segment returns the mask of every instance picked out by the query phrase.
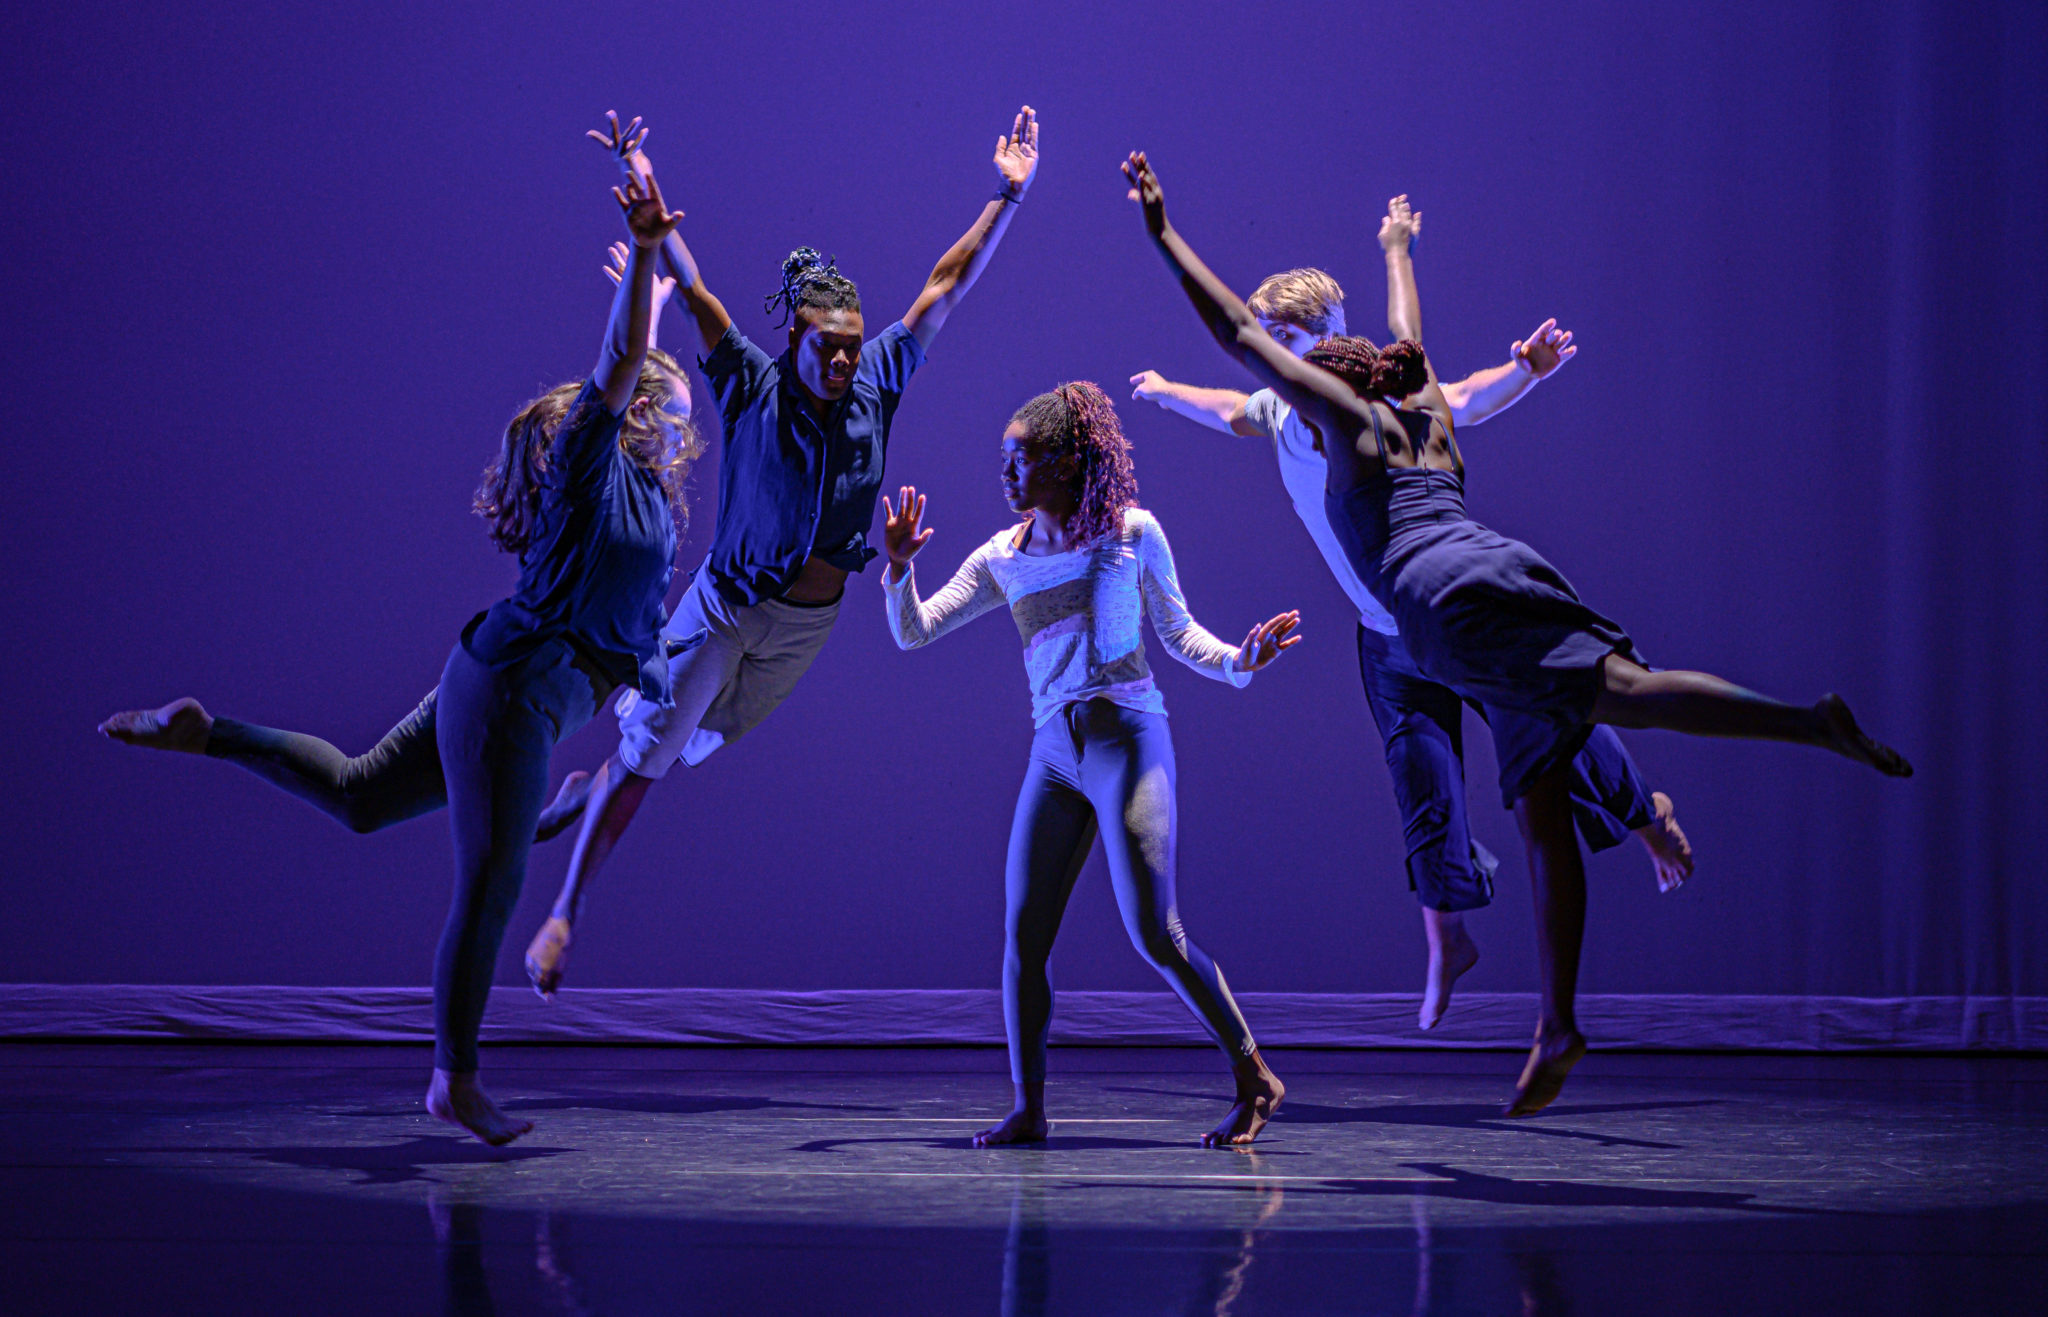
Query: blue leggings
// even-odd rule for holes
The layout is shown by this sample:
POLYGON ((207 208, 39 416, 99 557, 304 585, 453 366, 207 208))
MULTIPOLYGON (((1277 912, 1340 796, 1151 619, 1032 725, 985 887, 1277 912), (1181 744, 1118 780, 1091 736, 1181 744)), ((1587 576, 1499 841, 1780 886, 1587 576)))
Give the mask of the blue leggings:
POLYGON ((567 644, 555 640, 522 660, 497 669, 479 662, 458 642, 443 672, 436 725, 438 756, 446 782, 455 864, 454 894, 434 962, 436 1068, 469 1073, 478 1067, 478 1035, 504 933, 523 884, 535 826, 545 803, 552 748, 590 719, 606 684, 579 666, 567 644))
POLYGON ((1100 699, 1069 705, 1037 731, 1014 817, 1006 868, 1006 947, 1002 989, 1013 1082, 1043 1082, 1053 996, 1046 963, 1075 882, 1098 833, 1102 836, 1114 893, 1130 939, 1144 958, 1158 970, 1232 1062, 1252 1054, 1256 1046, 1219 969, 1183 932, 1175 906, 1176 774, 1172 742, 1164 715, 1136 712, 1100 699))
MULTIPOLYGON (((1422 675, 1400 640, 1360 627, 1358 640, 1361 674, 1368 703, 1380 734, 1403 823, 1410 885, 1423 906, 1448 913, 1480 908, 1490 903, 1498 860, 1470 835, 1462 759, 1462 702, 1454 692, 1422 675)), ((1650 792, 1619 737, 1608 726, 1595 725, 1569 766, 1569 790, 1574 820, 1590 851, 1611 848, 1655 818, 1650 792)))

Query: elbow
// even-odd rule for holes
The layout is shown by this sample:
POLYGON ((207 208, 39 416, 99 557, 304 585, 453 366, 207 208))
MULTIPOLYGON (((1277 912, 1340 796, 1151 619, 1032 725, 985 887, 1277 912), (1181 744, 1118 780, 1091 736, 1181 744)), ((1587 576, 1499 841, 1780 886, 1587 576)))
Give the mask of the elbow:
POLYGON ((1219 342, 1241 358, 1257 353, 1260 341, 1269 337, 1266 330, 1247 311, 1240 317, 1234 316, 1220 322, 1216 331, 1219 342))

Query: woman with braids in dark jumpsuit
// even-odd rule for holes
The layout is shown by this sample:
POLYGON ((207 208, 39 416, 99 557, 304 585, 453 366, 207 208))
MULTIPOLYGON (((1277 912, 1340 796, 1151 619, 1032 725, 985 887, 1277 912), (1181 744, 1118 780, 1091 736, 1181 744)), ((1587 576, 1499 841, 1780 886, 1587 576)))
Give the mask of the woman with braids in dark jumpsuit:
POLYGON ((1162 190, 1142 151, 1122 166, 1155 244, 1217 342, 1297 410, 1318 435, 1328 466, 1327 502, 1330 521, 1360 577, 1394 617, 1421 671, 1485 708, 1498 753, 1504 800, 1514 811, 1527 848, 1537 909, 1542 1004, 1534 1043, 1507 1114, 1528 1115, 1552 1101, 1587 1046, 1575 1020, 1575 991, 1584 924, 1585 875, 1571 816, 1567 767, 1595 723, 1813 745, 1902 778, 1912 772, 1905 758, 1862 732, 1841 697, 1828 694, 1808 708, 1785 704, 1698 671, 1650 671, 1622 628, 1582 604, 1562 575, 1527 546, 1487 531, 1464 515, 1460 460, 1448 409, 1419 343, 1403 342, 1382 350, 1354 336, 1329 339, 1300 359, 1276 342, 1167 221, 1162 190))

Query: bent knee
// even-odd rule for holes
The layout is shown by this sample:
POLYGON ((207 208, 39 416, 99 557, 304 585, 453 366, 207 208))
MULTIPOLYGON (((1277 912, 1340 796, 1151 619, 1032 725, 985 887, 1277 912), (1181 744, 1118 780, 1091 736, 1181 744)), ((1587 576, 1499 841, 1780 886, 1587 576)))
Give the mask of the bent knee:
POLYGON ((1144 959, 1155 968, 1162 970, 1188 962, 1187 939, 1177 919, 1162 923, 1148 922, 1130 931, 1133 946, 1144 959))
POLYGON ((344 788, 334 816, 353 833, 365 835, 379 831, 395 820, 371 797, 357 795, 344 788))

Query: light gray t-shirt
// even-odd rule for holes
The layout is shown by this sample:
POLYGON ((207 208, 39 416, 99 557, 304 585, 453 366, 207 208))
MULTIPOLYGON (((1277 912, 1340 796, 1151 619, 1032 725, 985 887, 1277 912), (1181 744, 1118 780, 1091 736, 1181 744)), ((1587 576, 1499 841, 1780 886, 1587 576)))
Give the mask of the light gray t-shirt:
POLYGON ((1245 416, 1272 439, 1282 480, 1299 517, 1340 585, 1356 607, 1363 626, 1385 635, 1399 635, 1396 623, 1365 586, 1331 529, 1325 506, 1327 471, 1325 459, 1315 446, 1315 435, 1271 389, 1262 389, 1250 395, 1245 405, 1245 416))

